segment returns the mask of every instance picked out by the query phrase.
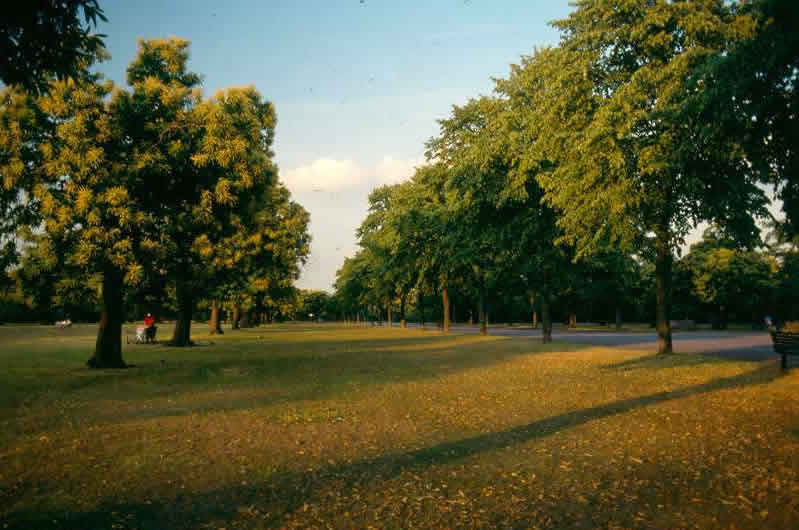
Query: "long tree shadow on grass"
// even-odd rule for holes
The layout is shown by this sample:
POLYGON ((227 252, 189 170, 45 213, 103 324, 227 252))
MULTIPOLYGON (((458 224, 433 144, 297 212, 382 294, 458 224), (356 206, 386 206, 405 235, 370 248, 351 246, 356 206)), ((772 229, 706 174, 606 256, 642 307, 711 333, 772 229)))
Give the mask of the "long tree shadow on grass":
POLYGON ((10 528, 49 529, 55 526, 65 529, 110 528, 114 525, 118 528, 199 528, 210 522, 230 521, 242 517, 241 507, 252 507, 259 514, 270 513, 269 525, 280 526, 284 518, 315 499, 322 501, 324 493, 372 489, 379 489, 383 482, 395 478, 404 472, 420 473, 432 466, 444 465, 479 454, 509 448, 590 422, 665 402, 717 391, 767 384, 785 375, 775 364, 767 363, 755 370, 734 376, 716 379, 699 385, 618 401, 595 407, 568 412, 505 430, 442 443, 430 447, 398 454, 389 454, 352 463, 333 465, 303 472, 291 471, 276 473, 268 480, 258 484, 229 486, 206 492, 181 494, 149 504, 108 502, 89 512, 47 511, 23 511, 9 514, 10 528))
POLYGON ((655 370, 684 367, 689 367, 706 364, 729 364, 731 360, 720 357, 706 354, 698 354, 690 353, 686 354, 676 353, 678 354, 665 355, 649 354, 613 363, 603 365, 601 369, 606 370, 628 371, 642 369, 655 370))
POLYGON ((73 401, 96 405, 97 400, 110 399, 116 404, 112 407, 88 407, 69 416, 57 416, 47 413, 28 425, 23 434, 56 428, 65 423, 87 426, 124 422, 128 420, 258 408, 278 404, 333 398, 351 393, 354 389, 366 390, 383 385, 434 378, 500 363, 515 358, 561 350, 562 346, 531 346, 528 342, 504 338, 491 339, 443 337, 414 337, 393 339, 355 340, 333 346, 325 342, 320 346, 309 343, 294 351, 261 353, 259 342, 237 345, 252 350, 243 355, 240 351, 193 355, 182 360, 138 362, 136 368, 123 371, 81 372, 58 388, 49 388, 48 400, 64 396, 73 401), (136 404, 149 399, 157 400, 142 407, 136 404))

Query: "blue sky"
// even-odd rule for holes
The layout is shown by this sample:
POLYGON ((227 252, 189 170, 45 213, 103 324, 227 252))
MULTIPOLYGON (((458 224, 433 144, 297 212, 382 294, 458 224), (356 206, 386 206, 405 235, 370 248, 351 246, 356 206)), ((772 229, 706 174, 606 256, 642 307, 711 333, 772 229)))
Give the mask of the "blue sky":
POLYGON ((436 120, 446 116, 451 106, 492 90, 491 77, 505 76, 509 65, 538 46, 557 43, 558 35, 547 23, 570 12, 567 0, 488 1, 484 0, 399 1, 357 0, 304 1, 232 0, 228 5, 207 1, 106 0, 101 3, 109 22, 100 26, 112 58, 99 69, 117 83, 123 83, 125 69, 136 53, 136 39, 177 35, 192 41, 190 69, 203 75, 206 95, 225 87, 251 84, 276 105, 278 120, 275 149, 282 176, 295 198, 311 212, 312 256, 298 283, 299 287, 330 289, 338 266, 356 250, 354 231, 366 212, 368 192, 376 185, 407 179, 423 158, 424 142, 437 132, 436 120))

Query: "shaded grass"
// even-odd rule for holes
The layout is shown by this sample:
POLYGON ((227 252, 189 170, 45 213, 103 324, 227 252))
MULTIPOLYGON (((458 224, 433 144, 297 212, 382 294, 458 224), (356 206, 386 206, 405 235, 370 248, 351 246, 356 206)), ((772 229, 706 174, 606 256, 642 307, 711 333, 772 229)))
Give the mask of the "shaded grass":
POLYGON ((795 527, 799 519, 795 492, 799 491, 799 409, 795 397, 799 381, 795 373, 782 374, 773 362, 753 364, 692 355, 660 357, 600 348, 543 346, 524 338, 445 336, 410 330, 287 326, 263 328, 198 339, 214 341, 212 346, 184 349, 149 346, 126 347, 125 359, 138 365, 133 370, 92 372, 82 368, 93 329, 77 327, 53 341, 52 330, 0 328, 0 404, 0 522, 12 528, 114 528, 411 527, 739 527, 795 527))

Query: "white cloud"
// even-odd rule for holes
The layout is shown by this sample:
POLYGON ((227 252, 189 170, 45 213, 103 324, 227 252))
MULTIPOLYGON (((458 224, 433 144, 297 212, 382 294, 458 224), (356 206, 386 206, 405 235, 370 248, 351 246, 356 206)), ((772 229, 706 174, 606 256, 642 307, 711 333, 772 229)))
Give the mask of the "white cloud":
POLYGON ((413 175, 415 168, 423 163, 423 159, 395 159, 390 156, 385 156, 377 165, 375 169, 375 175, 380 184, 395 184, 408 179, 413 175))
POLYGON ((423 162, 422 158, 408 159, 397 159, 387 155, 372 167, 364 167, 349 159, 341 160, 330 158, 319 158, 310 164, 285 171, 281 173, 281 179, 293 193, 308 191, 341 191, 365 187, 370 188, 384 184, 394 184, 409 179, 413 174, 414 168, 423 162))
POLYGON ((386 155, 372 164, 359 164, 350 159, 320 158, 306 165, 281 172, 281 178, 295 197, 311 214, 310 232, 313 238, 310 258, 297 284, 300 288, 313 288, 330 289, 335 277, 335 272, 341 265, 345 257, 353 255, 356 249, 355 231, 367 213, 368 207, 368 195, 374 187, 386 184, 394 184, 411 178, 415 167, 424 163, 422 158, 401 159, 386 155))
POLYGON ((328 191, 345 189, 355 187, 363 181, 366 177, 362 169, 351 160, 338 160, 330 158, 320 158, 308 165, 289 170, 282 173, 281 178, 292 192, 308 191, 320 189, 328 191))

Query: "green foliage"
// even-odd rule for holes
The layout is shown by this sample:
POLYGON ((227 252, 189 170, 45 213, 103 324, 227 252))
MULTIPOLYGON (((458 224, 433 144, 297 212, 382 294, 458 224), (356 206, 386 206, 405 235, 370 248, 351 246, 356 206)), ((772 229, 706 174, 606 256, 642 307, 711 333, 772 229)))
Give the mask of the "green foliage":
POLYGON ((41 248, 31 252, 23 271, 54 271, 37 278, 41 296, 72 299, 89 283, 77 279, 103 275, 104 320, 113 331, 99 331, 103 337, 119 351, 122 290, 129 292, 128 300, 162 309, 169 292, 173 292, 180 322, 174 342, 188 345, 192 311, 197 298, 205 294, 217 297, 225 289, 247 298, 264 297, 267 291, 288 291, 309 251, 308 214, 277 181, 272 149, 276 119, 275 108, 252 87, 230 88, 204 99, 199 87, 201 77, 188 69, 189 41, 174 38, 139 41, 138 54, 127 70, 128 89, 117 88, 95 76, 52 82, 46 95, 39 96, 8 87, 0 97, 0 175, 3 185, 0 206, 7 217, 0 228, 5 235, 20 226, 32 226, 41 248))
POLYGON ((47 91, 52 78, 64 79, 85 74, 87 68, 96 59, 105 55, 103 36, 91 33, 92 26, 97 27, 98 20, 107 21, 97 0, 38 0, 34 2, 14 2, 3 7, 3 15, 0 19, 0 80, 7 85, 19 85, 26 90, 37 93, 47 91))
POLYGON ((714 325, 718 327, 725 327, 730 314, 740 321, 759 322, 770 310, 773 304, 775 283, 775 277, 779 269, 778 263, 774 258, 759 252, 737 248, 734 241, 725 238, 712 229, 707 229, 702 240, 692 246, 690 251, 681 262, 683 270, 690 274, 692 290, 696 296, 698 301, 712 308, 714 325))
POLYGON ((799 252, 792 251, 785 254, 781 257, 781 267, 777 274, 776 283, 777 301, 776 299, 777 315, 781 320, 787 321, 790 320, 794 321, 799 320, 799 252))
POLYGON ((774 186, 786 217, 781 228, 785 239, 790 240, 798 235, 799 209, 799 154, 796 147, 799 140, 799 124, 796 110, 799 105, 799 36, 796 29, 799 25, 799 4, 791 0, 746 0, 735 3, 740 17, 750 28, 724 53, 710 56, 694 76, 694 83, 703 87, 696 102, 702 113, 701 127, 704 135, 728 138, 741 142, 752 170, 761 181, 774 186))
POLYGON ((531 123, 546 131, 530 154, 548 168, 538 176, 548 202, 562 212, 558 222, 565 232, 564 238, 576 244, 580 254, 593 252, 606 241, 635 251, 654 247, 653 235, 673 249, 698 220, 713 219, 748 241, 758 234, 750 213, 763 213, 764 196, 755 183, 740 146, 732 139, 704 135, 690 101, 696 85, 687 83, 695 70, 709 56, 723 52, 725 44, 747 33, 747 19, 734 16, 732 7, 720 1, 656 3, 639 0, 617 10, 603 1, 582 1, 567 19, 554 23, 564 34, 560 48, 541 52, 525 61, 539 90, 529 96, 540 102, 531 123))
POLYGON ((301 290, 299 293, 299 306, 297 310, 297 315, 298 320, 328 320, 336 316, 331 310, 331 297, 327 292, 319 290, 301 290))

